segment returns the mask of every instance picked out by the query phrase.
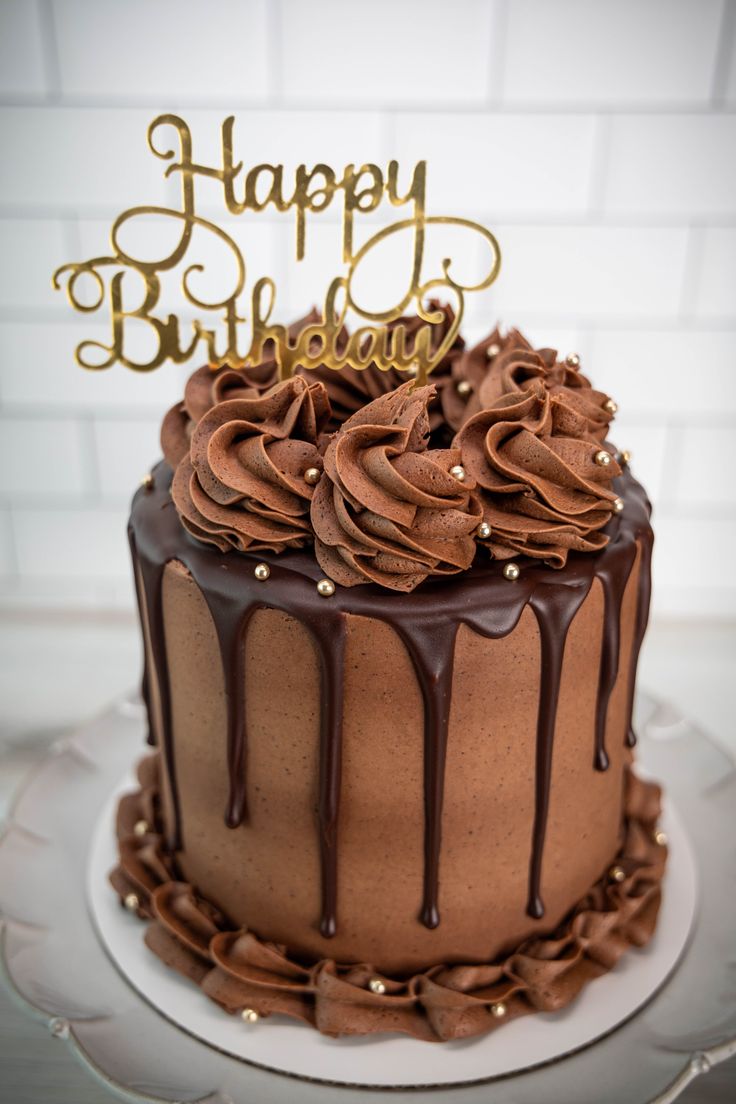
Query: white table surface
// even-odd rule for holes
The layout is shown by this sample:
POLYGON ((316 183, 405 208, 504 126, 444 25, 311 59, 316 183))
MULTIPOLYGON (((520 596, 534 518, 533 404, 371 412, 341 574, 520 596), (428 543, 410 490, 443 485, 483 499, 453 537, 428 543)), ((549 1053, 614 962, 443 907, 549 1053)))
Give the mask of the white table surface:
MULTIPOLYGON (((0 616, 0 819, 18 783, 56 737, 104 708, 110 700, 136 683, 141 668, 137 629, 131 616, 14 614, 0 616)), ((660 622, 651 627, 642 656, 640 684, 699 723, 705 732, 736 755, 736 622, 660 622)), ((107 1096, 74 1061, 64 1047, 18 1013, 0 989, 0 1101, 15 1104, 100 1104, 107 1096)), ((736 1099, 736 1062, 731 1061, 696 1081, 680 1099, 687 1104, 712 1104, 736 1099)))

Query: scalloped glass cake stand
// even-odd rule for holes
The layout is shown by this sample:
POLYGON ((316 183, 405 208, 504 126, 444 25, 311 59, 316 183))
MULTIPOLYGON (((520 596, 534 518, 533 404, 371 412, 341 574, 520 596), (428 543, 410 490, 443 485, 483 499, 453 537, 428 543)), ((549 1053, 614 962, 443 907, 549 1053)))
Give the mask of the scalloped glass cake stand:
MULTIPOLYGON (((385 1090, 337 1086, 277 1074, 229 1056, 187 1034, 159 1014, 125 980, 103 950, 89 914, 85 889, 89 843, 101 810, 141 749, 142 714, 136 701, 123 701, 85 728, 57 744, 18 797, 0 845, 0 968, 12 993, 29 1014, 45 1022, 53 1036, 65 1040, 85 1066, 114 1095, 131 1102, 174 1101, 216 1104, 359 1104, 386 1099, 385 1090)), ((639 702, 640 760, 646 770, 663 781, 684 825, 696 857, 700 892, 699 911, 687 950, 671 977, 644 1008, 606 1037, 571 1055, 506 1078, 432 1090, 435 1104, 534 1104, 541 1100, 571 1104, 638 1104, 674 1101, 693 1080, 736 1052, 736 925, 733 918, 734 880, 733 857, 736 821, 736 767, 725 754, 668 706, 643 697, 639 702)), ((417 1101, 416 1090, 391 1090, 391 1101, 417 1101)))

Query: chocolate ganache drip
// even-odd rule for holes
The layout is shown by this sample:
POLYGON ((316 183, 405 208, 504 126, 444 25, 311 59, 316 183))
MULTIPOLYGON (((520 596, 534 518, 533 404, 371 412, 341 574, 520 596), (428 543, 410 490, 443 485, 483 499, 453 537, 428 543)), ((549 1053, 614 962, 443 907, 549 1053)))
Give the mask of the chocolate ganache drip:
POLYGON ((140 489, 134 500, 131 521, 131 545, 142 582, 141 597, 160 702, 161 746, 172 799, 173 825, 165 841, 171 851, 183 845, 178 794, 161 594, 164 566, 173 560, 185 565, 211 609, 223 660, 228 711, 228 766, 230 777, 227 823, 235 826, 247 813, 246 740, 243 665, 243 641, 252 612, 262 608, 282 610, 302 622, 314 640, 322 674, 319 806, 317 824, 322 866, 322 911, 319 929, 327 938, 338 929, 338 835, 341 773, 343 671, 347 613, 385 621, 405 643, 421 690, 425 717, 425 827, 424 892, 418 916, 430 928, 440 923, 442 805, 455 640, 461 623, 485 637, 499 638, 511 633, 528 604, 540 627, 540 690, 536 740, 535 811, 530 846, 528 913, 536 919, 544 915, 542 872, 560 673, 567 630, 596 580, 600 580, 606 601, 606 627, 602 647, 595 741, 592 756, 597 769, 605 769, 605 715, 618 661, 618 627, 622 602, 637 546, 640 551, 637 616, 628 690, 631 711, 637 650, 643 636, 649 603, 651 533, 647 498, 627 470, 616 482, 614 490, 626 501, 624 512, 609 519, 606 546, 595 556, 572 553, 558 573, 532 561, 513 584, 505 580, 499 564, 477 564, 448 584, 442 579, 427 579, 421 591, 396 594, 372 584, 336 592, 328 603, 317 594, 320 571, 311 554, 296 550, 283 557, 266 550, 257 556, 271 568, 267 588, 255 579, 253 555, 226 555, 193 539, 182 529, 170 496, 171 472, 166 464, 155 469, 152 489, 140 489))

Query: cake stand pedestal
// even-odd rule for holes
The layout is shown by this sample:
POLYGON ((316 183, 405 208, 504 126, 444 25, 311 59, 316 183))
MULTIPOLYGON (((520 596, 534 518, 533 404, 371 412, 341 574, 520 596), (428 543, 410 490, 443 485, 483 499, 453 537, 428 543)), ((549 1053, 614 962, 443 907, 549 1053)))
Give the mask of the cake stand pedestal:
MULTIPOLYGON (((93 927, 86 896, 88 853, 94 827, 109 795, 141 751, 141 707, 126 700, 57 746, 34 774, 16 802, 0 845, 0 968, 13 994, 31 1015, 46 1022, 52 1035, 66 1041, 89 1070, 115 1095, 130 1101, 198 1101, 214 1104, 358 1104, 387 1099, 384 1091, 316 1083, 269 1072, 223 1053, 185 1033, 154 1010, 123 978, 106 954, 93 927)), ((736 1052, 736 932, 731 904, 736 890, 733 863, 736 817, 736 769, 728 757, 668 706, 642 698, 638 708, 639 762, 663 783, 677 809, 696 856, 700 897, 698 914, 687 950, 668 982, 632 1019, 584 1050, 510 1077, 432 1091, 435 1104, 536 1104, 541 1100, 571 1104, 639 1104, 674 1101, 691 1081, 736 1052)), ((392 1102, 416 1101, 415 1090, 391 1091, 392 1102)))

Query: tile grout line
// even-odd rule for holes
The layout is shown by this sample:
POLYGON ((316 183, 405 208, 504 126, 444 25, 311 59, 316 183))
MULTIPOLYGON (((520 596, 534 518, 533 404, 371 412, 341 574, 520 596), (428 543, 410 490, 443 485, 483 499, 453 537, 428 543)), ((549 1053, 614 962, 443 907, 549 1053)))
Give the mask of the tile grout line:
POLYGON ((266 14, 266 37, 267 73, 268 90, 267 103, 272 109, 280 109, 283 104, 283 85, 284 69, 283 46, 283 15, 281 0, 267 0, 265 8, 266 14))
POLYGON ((606 176, 609 164, 612 141, 612 121, 610 117, 598 115, 595 121, 593 152, 591 163, 587 213, 589 217, 600 219, 605 212, 606 182, 606 176))
POLYGON ((692 319, 695 313, 694 306, 703 272, 704 264, 705 240, 704 228, 690 225, 688 232, 688 236, 686 244, 685 259, 680 300, 679 317, 686 322, 692 319))
POLYGON ((736 4, 731 0, 725 0, 718 36, 716 54, 714 61, 711 91, 711 103, 714 108, 721 109, 728 106, 726 98, 727 84, 730 73, 731 55, 736 35, 736 4))
POLYGON ((486 100, 489 109, 502 104, 505 85, 505 61, 507 54, 509 18, 509 11, 508 0, 495 0, 491 21, 490 40, 487 45, 488 53, 488 66, 486 100))
POLYGON ((49 106, 61 105, 62 97, 61 76, 56 25, 55 17, 51 0, 37 0, 37 9, 39 20, 44 70, 47 84, 47 92, 45 104, 49 106))

